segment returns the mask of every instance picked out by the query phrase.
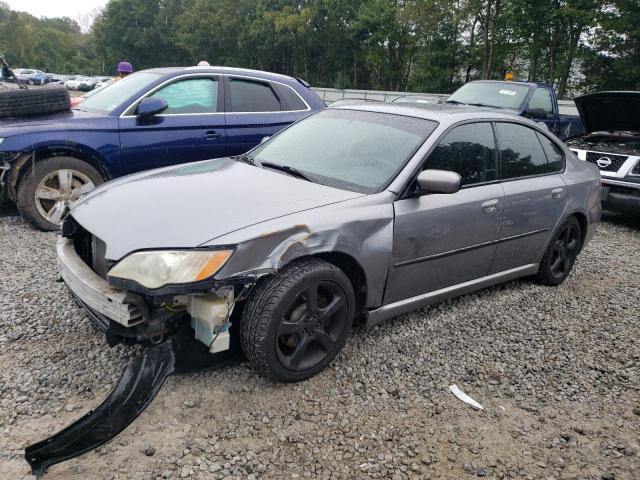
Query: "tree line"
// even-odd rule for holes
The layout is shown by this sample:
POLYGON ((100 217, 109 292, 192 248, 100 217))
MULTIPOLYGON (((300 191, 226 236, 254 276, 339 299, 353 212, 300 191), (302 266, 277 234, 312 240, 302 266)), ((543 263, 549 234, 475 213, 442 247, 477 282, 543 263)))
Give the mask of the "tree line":
POLYGON ((500 79, 510 72, 518 79, 553 83, 562 98, 583 91, 602 89, 640 89, 640 2, 636 0, 229 0, 110 0, 85 34, 73 19, 37 19, 28 14, 13 12, 0 1, 0 51, 5 53, 13 65, 75 73, 113 74, 117 61, 128 60, 138 69, 162 66, 193 65, 204 59, 212 64, 262 69, 304 78, 316 86, 449 93, 465 82, 474 79, 500 79))

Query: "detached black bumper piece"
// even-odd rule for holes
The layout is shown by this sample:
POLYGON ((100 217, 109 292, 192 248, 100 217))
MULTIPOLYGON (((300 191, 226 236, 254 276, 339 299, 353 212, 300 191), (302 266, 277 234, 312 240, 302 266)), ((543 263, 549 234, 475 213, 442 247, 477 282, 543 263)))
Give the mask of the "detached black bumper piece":
POLYGON ((234 361, 238 353, 232 350, 211 355, 203 344, 193 339, 192 331, 188 328, 183 328, 180 332, 166 341, 146 350, 140 355, 130 360, 125 368, 117 385, 103 403, 80 419, 54 435, 25 448, 25 458, 31 467, 33 474, 40 478, 50 466, 76 457, 106 443, 126 428, 150 403, 159 391, 166 378, 173 373, 185 373, 208 368, 221 367, 234 361))

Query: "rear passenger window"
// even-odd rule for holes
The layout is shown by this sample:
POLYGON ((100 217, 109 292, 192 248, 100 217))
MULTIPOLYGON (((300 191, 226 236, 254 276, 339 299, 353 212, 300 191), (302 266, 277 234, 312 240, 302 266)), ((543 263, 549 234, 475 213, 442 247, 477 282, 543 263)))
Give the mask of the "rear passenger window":
POLYGON ((497 169, 496 150, 492 128, 489 123, 474 123, 459 126, 448 132, 425 162, 424 169, 436 169, 452 171, 461 175, 462 179, 461 185, 469 185, 497 180, 497 169))
POLYGON ((308 107, 301 98, 291 87, 284 85, 274 83, 273 85, 277 92, 280 97, 282 104, 282 110, 291 111, 304 110, 308 109, 308 107))
POLYGON ((549 171, 554 172, 561 171, 563 167, 564 156, 561 149, 557 145, 542 134, 536 132, 546 154, 549 165, 549 171))
POLYGON ((516 124, 508 123, 496 123, 497 133, 501 159, 501 175, 502 179, 507 179, 523 177, 548 173, 552 170, 549 167, 545 153, 535 131, 527 127, 516 124))
POLYGON ((235 112, 258 112, 281 111, 280 102, 269 85, 265 83, 247 80, 231 78, 229 83, 230 85, 230 95, 231 107, 228 111, 235 112))

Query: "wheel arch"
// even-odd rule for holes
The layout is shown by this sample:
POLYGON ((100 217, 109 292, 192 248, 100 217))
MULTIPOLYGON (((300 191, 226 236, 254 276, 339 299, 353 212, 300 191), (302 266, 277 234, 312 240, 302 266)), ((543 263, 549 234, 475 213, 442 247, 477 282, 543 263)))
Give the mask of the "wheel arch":
POLYGON ((28 151, 21 154, 13 163, 10 170, 7 184, 10 196, 15 201, 18 186, 29 170, 29 166, 34 162, 39 162, 52 157, 66 156, 76 158, 86 162, 98 171, 105 181, 110 179, 110 173, 102 156, 92 149, 82 145, 76 144, 50 144, 46 145, 40 145, 28 151))
POLYGON ((577 219, 580 226, 580 252, 584 245, 588 230, 589 226, 589 222, 586 214, 580 211, 576 211, 567 216, 568 219, 572 215, 577 219))

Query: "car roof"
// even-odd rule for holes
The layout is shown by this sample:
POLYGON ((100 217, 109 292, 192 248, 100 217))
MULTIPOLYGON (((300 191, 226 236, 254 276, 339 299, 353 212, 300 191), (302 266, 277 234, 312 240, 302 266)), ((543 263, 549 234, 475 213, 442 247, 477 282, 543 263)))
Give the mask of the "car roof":
POLYGON ((498 112, 495 109, 451 104, 423 104, 419 107, 409 103, 361 103, 356 104, 334 106, 329 106, 328 109, 333 109, 367 111, 381 113, 393 114, 425 119, 449 124, 456 123, 463 120, 480 119, 498 120, 501 119, 516 119, 527 123, 531 123, 514 113, 498 112))
POLYGON ((252 76, 267 80, 292 82, 299 83, 298 80, 292 77, 280 74, 265 71, 232 67, 218 66, 192 66, 188 67, 170 67, 156 68, 144 70, 150 72, 155 72, 167 75, 185 73, 203 73, 234 74, 252 76))

